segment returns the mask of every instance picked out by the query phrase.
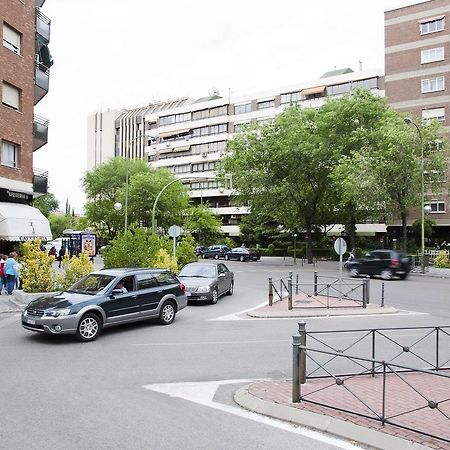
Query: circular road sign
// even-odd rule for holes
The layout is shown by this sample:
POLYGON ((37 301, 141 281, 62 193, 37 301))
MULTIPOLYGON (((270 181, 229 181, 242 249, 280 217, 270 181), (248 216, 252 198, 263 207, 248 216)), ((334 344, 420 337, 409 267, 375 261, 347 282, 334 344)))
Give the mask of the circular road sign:
POLYGON ((334 248, 337 254, 339 255, 343 255, 347 250, 347 244, 345 240, 339 236, 334 243, 334 248))
POLYGON ((176 225, 173 225, 169 227, 168 232, 169 236, 170 236, 174 238, 178 237, 181 233, 181 229, 180 227, 176 225))

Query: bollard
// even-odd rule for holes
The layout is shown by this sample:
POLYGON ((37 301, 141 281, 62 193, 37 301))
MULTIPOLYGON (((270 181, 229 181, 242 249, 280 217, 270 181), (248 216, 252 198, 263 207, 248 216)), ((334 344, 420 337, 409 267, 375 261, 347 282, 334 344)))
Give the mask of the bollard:
POLYGON ((366 308, 367 304, 367 283, 365 279, 362 282, 362 298, 363 308, 366 308))
POLYGON ((314 295, 317 296, 318 292, 317 292, 318 276, 317 271, 314 271, 314 295))
POLYGON ((381 307, 384 307, 384 302, 385 298, 384 300, 385 290, 385 284, 383 281, 382 285, 381 298, 381 307))
POLYGON ((296 294, 300 293, 299 292, 298 288, 299 280, 299 275, 297 272, 296 277, 296 294))
MULTIPOLYGON (((306 350, 303 348, 299 348, 299 379, 300 385, 306 383, 306 350)), ((306 322, 301 320, 298 324, 299 331, 300 345, 306 347, 306 338, 307 334, 306 329, 306 322)))
POLYGON ((366 290, 366 303, 369 304, 370 302, 370 276, 366 276, 366 281, 367 285, 366 290))
POLYGON ((269 277, 269 306, 272 306, 273 302, 273 290, 272 277, 269 277))
POLYGON ((300 385, 299 373, 300 359, 299 349, 300 341, 300 335, 292 335, 293 341, 293 368, 292 391, 292 403, 300 403, 300 394, 301 396, 300 385))
POLYGON ((293 301, 292 292, 292 279, 291 275, 288 279, 288 310, 292 310, 292 299, 293 301))

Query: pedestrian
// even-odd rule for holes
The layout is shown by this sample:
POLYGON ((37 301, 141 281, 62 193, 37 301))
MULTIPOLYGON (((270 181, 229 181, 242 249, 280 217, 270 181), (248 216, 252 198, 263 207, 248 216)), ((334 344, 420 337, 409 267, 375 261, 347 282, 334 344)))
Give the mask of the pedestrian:
POLYGON ((56 247, 52 246, 50 250, 49 251, 48 256, 52 256, 56 258, 57 256, 57 252, 56 247))
POLYGON ((66 253, 66 248, 64 245, 60 248, 58 256, 59 265, 59 268, 61 268, 62 264, 62 262, 66 253))
POLYGON ((11 252, 8 258, 5 263, 4 268, 4 272, 6 279, 6 287, 8 295, 12 295, 15 286, 16 280, 18 273, 17 263, 15 259, 15 252, 11 252))
POLYGON ((6 279, 4 271, 5 262, 8 258, 8 256, 7 255, 3 255, 0 259, 0 295, 2 294, 3 288, 4 286, 6 289, 6 279))

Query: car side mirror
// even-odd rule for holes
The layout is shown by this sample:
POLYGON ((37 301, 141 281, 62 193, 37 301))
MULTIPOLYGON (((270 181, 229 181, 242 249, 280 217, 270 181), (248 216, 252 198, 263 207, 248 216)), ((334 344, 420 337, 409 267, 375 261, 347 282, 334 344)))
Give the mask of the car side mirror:
POLYGON ((122 290, 120 289, 113 289, 112 293, 110 294, 114 295, 118 295, 122 294, 122 290))

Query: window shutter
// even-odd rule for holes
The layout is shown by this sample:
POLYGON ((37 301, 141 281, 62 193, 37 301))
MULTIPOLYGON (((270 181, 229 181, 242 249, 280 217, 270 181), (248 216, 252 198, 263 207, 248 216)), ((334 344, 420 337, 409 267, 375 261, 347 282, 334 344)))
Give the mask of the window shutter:
POLYGON ((5 23, 3 25, 3 39, 7 41, 11 44, 18 49, 18 50, 20 54, 21 42, 21 34, 16 31, 5 23))
POLYGON ((5 82, 3 82, 2 96, 2 103, 13 108, 17 110, 19 110, 20 100, 20 90, 11 85, 5 82))

